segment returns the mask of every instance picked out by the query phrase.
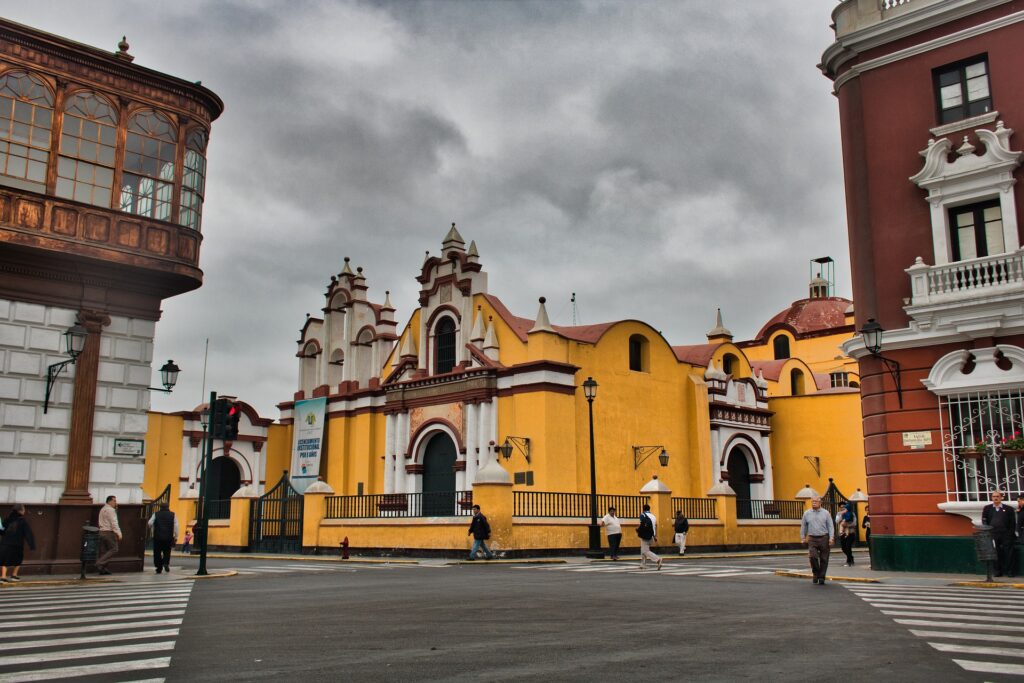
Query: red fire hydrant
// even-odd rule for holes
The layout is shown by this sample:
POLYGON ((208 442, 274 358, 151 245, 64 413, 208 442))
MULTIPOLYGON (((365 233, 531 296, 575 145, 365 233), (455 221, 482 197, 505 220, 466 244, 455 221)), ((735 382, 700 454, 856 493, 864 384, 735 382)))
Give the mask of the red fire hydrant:
POLYGON ((347 536, 340 542, 342 557, 343 560, 349 559, 349 540, 347 536))

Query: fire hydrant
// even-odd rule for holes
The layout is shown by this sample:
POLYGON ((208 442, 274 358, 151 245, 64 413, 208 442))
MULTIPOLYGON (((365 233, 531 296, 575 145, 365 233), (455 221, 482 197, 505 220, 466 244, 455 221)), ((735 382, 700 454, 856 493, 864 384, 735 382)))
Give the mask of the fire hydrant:
POLYGON ((341 556, 343 560, 349 559, 349 540, 347 536, 340 542, 342 556, 341 556))

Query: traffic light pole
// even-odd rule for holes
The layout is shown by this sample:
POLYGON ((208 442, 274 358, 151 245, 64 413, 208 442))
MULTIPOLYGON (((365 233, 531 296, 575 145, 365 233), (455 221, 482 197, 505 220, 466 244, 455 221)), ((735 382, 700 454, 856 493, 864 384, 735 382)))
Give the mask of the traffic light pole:
POLYGON ((200 558, 197 576, 204 576, 208 575, 206 564, 207 560, 208 538, 208 501, 209 489, 207 485, 207 475, 212 460, 213 444, 212 434, 214 421, 216 417, 214 413, 217 397, 216 392, 211 392, 208 407, 209 412, 208 423, 204 428, 204 448, 201 472, 199 501, 200 505, 199 518, 196 522, 200 529, 197 540, 199 541, 200 558))

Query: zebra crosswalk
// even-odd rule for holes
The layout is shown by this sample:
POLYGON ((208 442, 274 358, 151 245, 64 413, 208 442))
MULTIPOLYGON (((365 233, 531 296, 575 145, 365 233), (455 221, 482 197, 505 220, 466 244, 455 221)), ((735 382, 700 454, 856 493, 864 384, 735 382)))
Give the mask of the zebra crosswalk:
POLYGON ((638 563, 620 562, 618 563, 584 564, 570 564, 535 567, 514 567, 520 569, 539 569, 545 571, 608 574, 639 574, 700 577, 705 578, 729 578, 772 575, 774 571, 731 566, 700 564, 690 564, 682 565, 665 563, 659 572, 654 565, 649 563, 646 569, 642 569, 638 563))
POLYGON ((162 584, 131 585, 111 584, 6 590, 0 591, 0 614, 4 614, 0 664, 0 683, 55 680, 98 675, 109 681, 164 680, 152 677, 166 673, 193 586, 193 581, 175 581, 162 584))
POLYGON ((1024 626, 1015 620, 1024 609, 1024 593, 1011 589, 1004 590, 952 587, 845 584, 846 588, 925 641, 938 652, 947 653, 963 670, 983 674, 1005 676, 1024 676, 1024 626))

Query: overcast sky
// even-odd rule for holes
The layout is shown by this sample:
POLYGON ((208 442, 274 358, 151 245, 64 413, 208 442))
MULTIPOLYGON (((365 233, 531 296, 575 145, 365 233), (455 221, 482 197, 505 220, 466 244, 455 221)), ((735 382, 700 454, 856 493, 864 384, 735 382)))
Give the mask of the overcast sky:
POLYGON ((276 403, 291 399, 297 383, 296 339, 307 312, 319 315, 328 278, 341 269, 345 255, 364 268, 371 299, 380 302, 389 288, 402 327, 416 305, 416 275, 426 250, 435 253, 453 220, 466 240, 476 241, 494 293, 517 315, 534 317, 539 296, 546 296, 552 323, 572 324, 570 297, 576 291, 580 324, 636 317, 661 330, 672 344, 702 343, 720 306, 727 326, 742 340, 807 290, 808 260, 830 254, 837 262, 837 295, 850 296, 837 104, 816 65, 832 38, 829 23, 834 2, 721 0, 578 2, 572 0, 413 2, 52 1, 3 4, 5 17, 111 51, 125 33, 137 64, 205 84, 227 105, 211 134, 201 262, 206 277, 201 289, 166 301, 155 344, 154 371, 169 357, 184 369, 173 395, 153 394, 153 409, 174 412, 201 402, 204 346, 210 338, 206 388, 250 401, 265 417, 277 418, 276 403))

